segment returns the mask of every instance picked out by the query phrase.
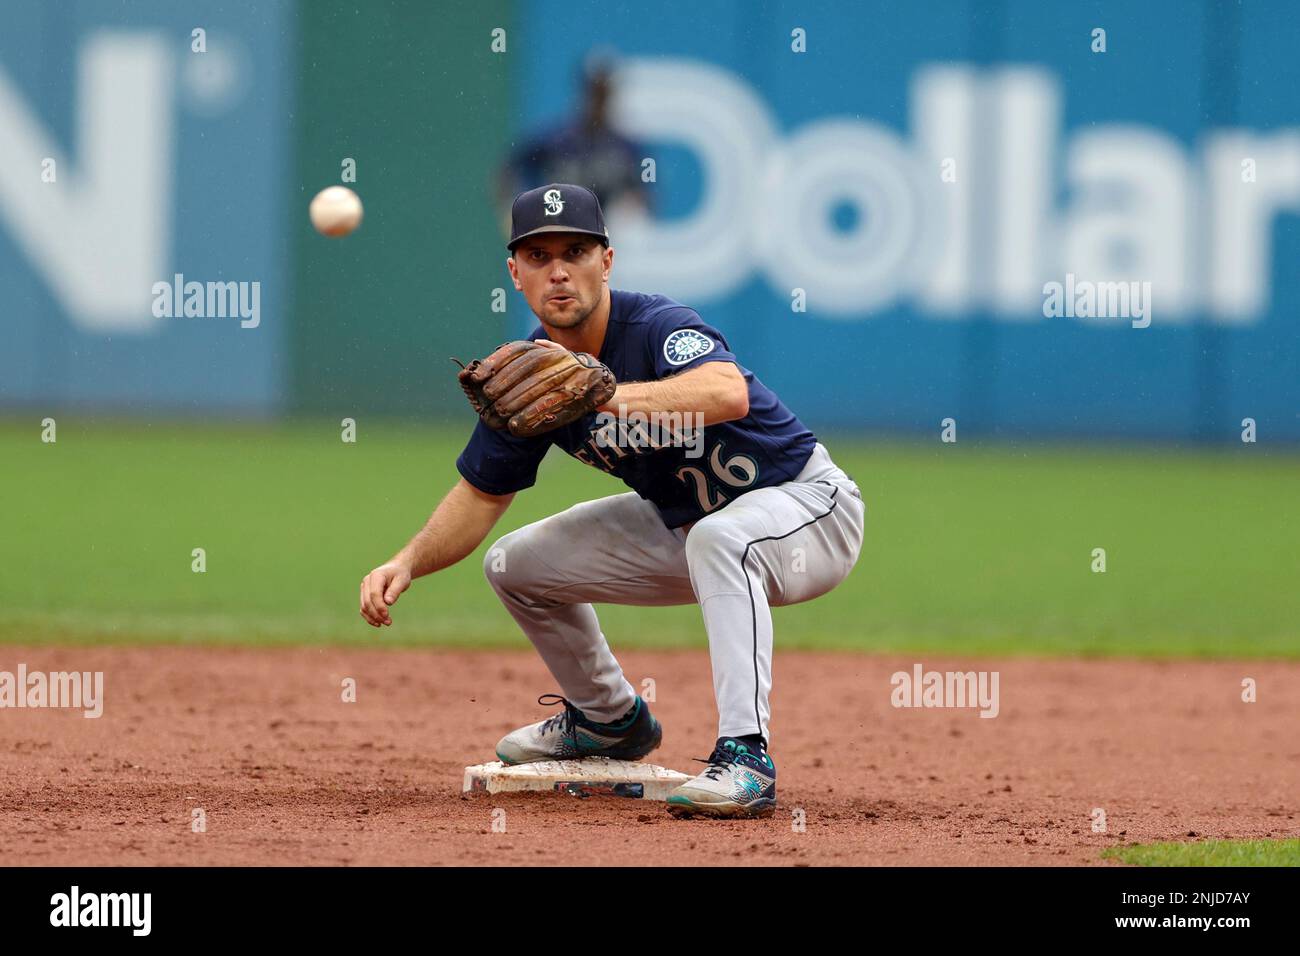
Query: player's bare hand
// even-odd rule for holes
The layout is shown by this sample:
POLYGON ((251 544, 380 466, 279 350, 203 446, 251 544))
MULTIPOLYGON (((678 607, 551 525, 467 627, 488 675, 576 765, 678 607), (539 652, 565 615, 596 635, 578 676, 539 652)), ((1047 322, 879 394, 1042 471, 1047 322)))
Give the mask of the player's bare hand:
POLYGON ((385 625, 392 626, 392 620, 388 609, 410 585, 412 580, 409 568, 402 564, 390 562, 374 569, 362 581, 360 587, 360 613, 372 626, 379 627, 385 625))

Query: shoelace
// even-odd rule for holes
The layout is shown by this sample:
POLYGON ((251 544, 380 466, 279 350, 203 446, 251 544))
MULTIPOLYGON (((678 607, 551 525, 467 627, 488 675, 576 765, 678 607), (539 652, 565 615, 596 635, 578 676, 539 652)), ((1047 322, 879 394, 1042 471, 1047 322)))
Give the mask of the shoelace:
POLYGON ((554 728, 558 727, 560 733, 575 736, 574 730, 579 711, 563 695, 553 694, 543 694, 538 699, 538 705, 548 706, 558 703, 562 703, 564 707, 563 711, 544 721, 540 729, 542 733, 548 732, 554 728))
POLYGON ((716 748, 707 760, 702 758, 691 758, 699 762, 705 763, 709 765, 701 774, 712 780, 716 781, 722 772, 735 761, 735 753, 720 748, 716 748))

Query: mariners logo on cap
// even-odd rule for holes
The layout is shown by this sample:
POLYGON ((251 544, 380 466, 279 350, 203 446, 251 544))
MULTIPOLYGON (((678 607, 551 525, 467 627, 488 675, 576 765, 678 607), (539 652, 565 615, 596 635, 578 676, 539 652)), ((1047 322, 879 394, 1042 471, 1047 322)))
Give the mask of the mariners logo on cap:
POLYGON ((681 365, 712 351, 716 345, 713 340, 697 330, 686 328, 673 331, 664 342, 664 356, 671 365, 681 365))
POLYGON ((564 202, 558 189, 551 189, 544 194, 543 199, 545 206, 545 214, 549 216, 559 215, 562 211, 564 207, 564 202))

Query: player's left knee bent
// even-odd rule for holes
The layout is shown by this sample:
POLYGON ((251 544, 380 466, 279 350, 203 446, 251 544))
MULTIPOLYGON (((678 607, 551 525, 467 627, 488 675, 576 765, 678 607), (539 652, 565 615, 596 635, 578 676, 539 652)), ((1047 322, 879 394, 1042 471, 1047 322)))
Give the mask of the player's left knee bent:
POLYGON ((741 563, 745 554, 747 541, 742 531, 729 522, 721 520, 721 514, 701 519, 689 532, 685 545, 685 552, 690 576, 697 593, 722 589, 744 589, 745 581, 741 563))

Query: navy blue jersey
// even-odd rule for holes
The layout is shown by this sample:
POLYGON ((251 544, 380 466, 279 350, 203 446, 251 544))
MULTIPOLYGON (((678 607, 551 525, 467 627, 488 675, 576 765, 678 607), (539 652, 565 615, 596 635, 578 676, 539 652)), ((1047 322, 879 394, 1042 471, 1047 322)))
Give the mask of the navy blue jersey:
MULTIPOLYGON (((658 508, 667 527, 675 528, 714 512, 745 492, 791 480, 805 467, 816 442, 814 435, 768 388, 738 362, 721 333, 704 323, 694 310, 663 296, 611 290, 611 314, 599 357, 620 382, 657 381, 709 362, 734 362, 749 386, 749 412, 743 419, 707 425, 700 436, 675 427, 678 422, 659 420, 660 428, 644 428, 629 414, 630 428, 623 428, 610 413, 595 413, 559 429, 531 438, 522 438, 478 424, 456 464, 461 476, 481 491, 502 496, 534 485, 539 464, 553 443, 585 463, 615 475, 658 508), (664 441, 665 434, 683 439, 664 441)), ((534 340, 548 337, 540 326, 528 337, 534 340)))

